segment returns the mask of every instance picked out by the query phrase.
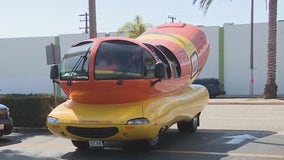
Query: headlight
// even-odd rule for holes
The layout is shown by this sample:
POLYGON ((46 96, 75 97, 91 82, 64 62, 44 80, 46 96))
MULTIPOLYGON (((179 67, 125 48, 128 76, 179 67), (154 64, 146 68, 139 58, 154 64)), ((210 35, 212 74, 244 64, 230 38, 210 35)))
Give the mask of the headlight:
POLYGON ((47 117, 47 123, 54 124, 58 124, 59 122, 60 121, 56 118, 52 117, 47 117))
POLYGON ((127 125, 142 125, 149 124, 149 120, 145 118, 135 118, 137 119, 132 119, 127 122, 127 125))

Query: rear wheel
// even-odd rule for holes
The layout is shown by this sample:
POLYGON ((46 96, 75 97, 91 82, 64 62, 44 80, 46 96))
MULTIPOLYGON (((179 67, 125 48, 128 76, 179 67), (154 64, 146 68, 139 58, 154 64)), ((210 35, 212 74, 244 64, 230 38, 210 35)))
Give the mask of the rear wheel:
POLYGON ((79 149, 88 149, 89 147, 89 142, 87 141, 83 141, 71 140, 73 145, 79 149))
POLYGON ((196 131, 199 124, 199 114, 198 114, 189 121, 182 121, 177 123, 177 127, 180 133, 181 132, 194 132, 196 131))

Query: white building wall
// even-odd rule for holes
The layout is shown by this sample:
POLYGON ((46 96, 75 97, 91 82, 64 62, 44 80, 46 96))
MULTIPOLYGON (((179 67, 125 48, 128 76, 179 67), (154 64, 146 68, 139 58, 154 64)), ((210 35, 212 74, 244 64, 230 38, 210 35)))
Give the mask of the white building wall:
MULTIPOLYGON (((56 37, 37 37, 35 38, 12 38, 0 39, 0 94, 17 93, 29 94, 30 93, 53 93, 53 84, 49 78, 50 68, 46 62, 46 54, 45 47, 51 43, 55 44, 56 37)), ((250 24, 240 25, 232 25, 224 24, 224 83, 226 94, 231 96, 238 95, 250 95, 250 61, 249 57, 250 53, 250 24)), ((254 25, 254 76, 253 95, 262 95, 266 81, 267 67, 267 23, 262 23, 254 25)), ((201 27, 207 35, 211 46, 208 61, 200 75, 199 78, 219 78, 219 49, 219 27, 211 27, 201 27)), ((277 78, 276 82, 278 86, 278 95, 284 95, 284 74, 281 70, 284 66, 284 21, 278 23, 277 56, 277 78)), ((71 46, 81 41, 89 38, 89 34, 74 34, 70 35, 59 35, 59 41, 62 57, 71 46)), ((106 34, 104 33, 98 35, 98 37, 104 36, 106 34)))
POLYGON ((0 63, 0 94, 17 93, 27 94, 32 93, 52 93, 53 89, 52 84, 49 78, 49 67, 47 67, 45 46, 55 42, 55 37, 39 37, 37 38, 16 38, 0 39, 0 56, 1 54, 0 63))
MULTIPOLYGON (((88 33, 86 34, 69 34, 59 35, 59 40, 60 46, 61 56, 63 59, 64 54, 73 46, 71 45, 74 45, 82 41, 89 39, 89 35, 88 33)), ((105 37, 106 33, 102 32, 104 33, 99 33, 98 32, 97 37, 105 37)))
POLYGON ((277 35, 277 61, 276 59, 277 67, 276 78, 276 82, 278 86, 278 95, 284 95, 284 74, 283 70, 284 66, 284 21, 280 21, 278 24, 277 35))
POLYGON ((204 67, 199 76, 199 78, 219 78, 219 28, 221 27, 216 26, 213 26, 209 27, 202 27, 203 32, 204 31, 208 38, 210 43, 210 49, 209 56, 207 62, 204 67))
POLYGON ((225 24, 224 27, 224 84, 225 90, 227 95, 245 95, 249 94, 249 88, 250 76, 249 67, 250 39, 250 25, 237 25, 225 24))
POLYGON ((264 88, 266 80, 267 72, 267 46, 268 32, 268 27, 267 23, 259 23, 261 24, 256 24, 254 28, 254 46, 253 50, 254 50, 253 56, 254 62, 253 60, 254 65, 253 72, 254 81, 253 88, 253 94, 258 95, 263 95, 264 88))
POLYGON ((64 55, 71 47, 71 46, 76 44, 84 40, 90 39, 89 38, 89 34, 66 34, 62 35, 59 35, 59 42, 61 54, 62 59, 64 55))
MULTIPOLYGON (((251 95, 251 87, 250 85, 251 81, 250 58, 250 24, 238 25, 225 24, 224 27, 224 84, 227 95, 251 95)), ((267 23, 259 23, 254 25, 254 50, 253 57, 254 61, 253 76, 253 89, 252 91, 253 95, 263 95, 264 87, 266 83, 267 69, 267 49, 268 27, 267 23)), ((284 23, 280 22, 278 26, 277 53, 277 72, 276 81, 278 85, 278 95, 284 95, 284 84, 283 82, 284 78, 283 73, 280 69, 284 67, 284 59, 283 55, 284 51, 284 47, 280 44, 284 44, 284 26, 283 28, 284 23)))

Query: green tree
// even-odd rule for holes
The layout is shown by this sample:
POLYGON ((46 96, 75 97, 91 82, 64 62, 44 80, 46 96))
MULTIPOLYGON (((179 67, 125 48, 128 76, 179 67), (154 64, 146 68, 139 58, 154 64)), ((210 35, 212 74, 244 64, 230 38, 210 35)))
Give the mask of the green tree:
MULTIPOLYGON (((268 30, 268 35, 267 56, 267 74, 266 83, 264 89, 263 96, 266 100, 267 99, 277 98, 277 87, 278 89, 276 82, 276 46, 277 34, 276 36, 277 30, 277 0, 269 0, 269 9, 268 30)), ((193 4, 199 3, 200 8, 203 9, 204 13, 206 13, 213 0, 193 0, 193 4)))
POLYGON ((144 32, 148 29, 152 27, 152 25, 148 23, 143 23, 143 19, 139 16, 136 16, 134 20, 134 22, 129 22, 125 23, 122 27, 118 29, 117 33, 120 34, 126 33, 126 36, 130 38, 135 38, 142 34, 144 32))

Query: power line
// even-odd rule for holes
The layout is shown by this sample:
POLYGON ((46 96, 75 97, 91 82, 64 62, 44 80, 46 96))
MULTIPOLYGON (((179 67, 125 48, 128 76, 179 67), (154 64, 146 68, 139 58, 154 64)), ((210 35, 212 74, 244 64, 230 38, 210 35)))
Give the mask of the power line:
POLYGON ((79 29, 83 29, 86 31, 83 33, 88 33, 89 27, 88 23, 89 21, 89 14, 86 12, 85 14, 81 14, 78 16, 83 17, 84 17, 84 20, 81 20, 80 18, 80 22, 85 22, 85 27, 79 27, 79 29))
POLYGON ((170 19, 171 19, 171 24, 172 22, 173 24, 176 19, 176 17, 170 16, 167 17, 170 19))

